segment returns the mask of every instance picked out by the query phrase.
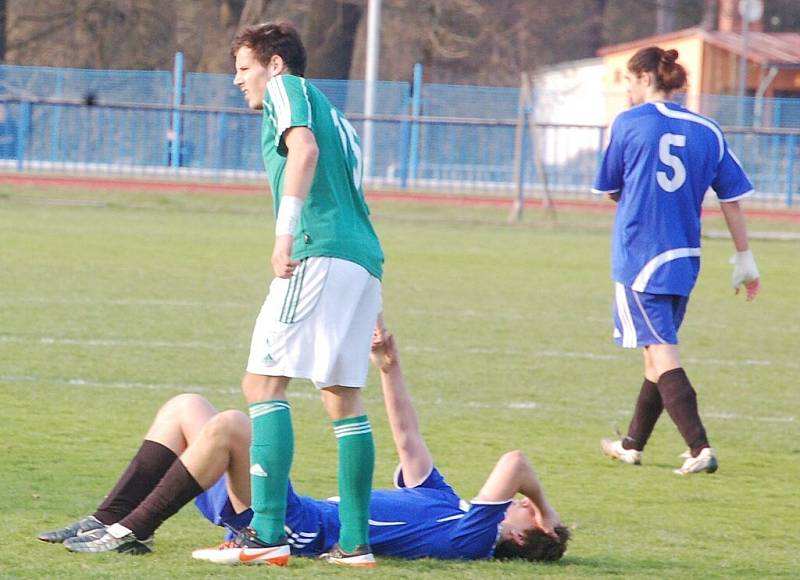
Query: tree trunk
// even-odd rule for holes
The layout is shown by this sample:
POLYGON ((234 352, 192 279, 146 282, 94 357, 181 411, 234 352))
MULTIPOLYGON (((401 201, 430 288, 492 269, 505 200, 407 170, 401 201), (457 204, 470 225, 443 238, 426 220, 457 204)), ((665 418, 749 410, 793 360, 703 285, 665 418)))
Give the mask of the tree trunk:
POLYGON ((704 29, 710 31, 718 29, 718 0, 705 0, 705 4, 703 16, 700 26, 704 29))
POLYGON ((660 0, 656 9, 656 25, 655 34, 658 35, 667 33, 675 30, 676 24, 676 14, 677 0, 660 0))
POLYGON ((362 14, 362 6, 343 0, 318 0, 307 15, 306 27, 303 35, 308 59, 306 77, 313 78, 348 79, 353 56, 354 41, 362 14))
POLYGON ((6 44, 6 0, 0 0, 0 62, 5 62, 6 44))

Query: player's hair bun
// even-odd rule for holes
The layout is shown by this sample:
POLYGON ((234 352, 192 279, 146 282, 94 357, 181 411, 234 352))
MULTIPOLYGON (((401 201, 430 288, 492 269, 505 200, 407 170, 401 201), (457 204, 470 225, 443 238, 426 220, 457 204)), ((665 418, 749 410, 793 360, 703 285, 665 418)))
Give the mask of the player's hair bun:
POLYGON ((660 59, 662 63, 667 65, 671 65, 675 63, 678 57, 678 51, 674 49, 670 49, 663 52, 660 59))
POLYGON ((638 75, 644 73, 653 73, 656 86, 661 91, 670 92, 684 88, 687 82, 687 73, 683 66, 677 62, 678 51, 674 49, 665 50, 656 46, 650 46, 638 50, 628 61, 628 70, 638 75))

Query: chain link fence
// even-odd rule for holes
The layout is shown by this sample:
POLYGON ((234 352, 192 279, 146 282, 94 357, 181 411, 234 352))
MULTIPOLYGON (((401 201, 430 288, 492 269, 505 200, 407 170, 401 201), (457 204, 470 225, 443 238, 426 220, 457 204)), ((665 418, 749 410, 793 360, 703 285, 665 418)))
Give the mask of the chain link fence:
MULTIPOLYGON (((260 119, 246 108, 231 75, 192 73, 176 76, 166 71, 111 71, 5 66, 0 66, 0 166, 3 170, 205 179, 220 181, 261 181, 265 179, 260 154, 260 119)), ((365 176, 369 187, 512 196, 521 188, 526 195, 538 195, 546 185, 553 196, 590 197, 589 191, 606 136, 605 126, 536 120, 535 99, 521 100, 518 88, 427 84, 415 86, 410 82, 377 82, 375 113, 368 119, 364 114, 364 81, 313 80, 337 108, 345 112, 360 132, 368 121, 373 127, 370 175, 365 176)), ((717 119, 724 126, 728 139, 756 186, 756 199, 768 205, 792 205, 800 192, 800 100, 704 96, 700 111, 717 119)))

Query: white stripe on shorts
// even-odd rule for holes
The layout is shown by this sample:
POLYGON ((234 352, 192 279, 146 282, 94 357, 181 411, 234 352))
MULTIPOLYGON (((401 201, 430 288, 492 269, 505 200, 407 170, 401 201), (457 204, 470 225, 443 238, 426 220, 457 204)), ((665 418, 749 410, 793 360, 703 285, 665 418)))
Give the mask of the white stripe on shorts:
POLYGON ((663 344, 666 344, 666 341, 659 336, 649 318, 645 310, 642 305, 637 293, 634 292, 633 295, 640 312, 646 324, 656 340, 663 344))
POLYGON ((622 326, 622 346, 626 348, 635 348, 637 344, 637 336, 635 326, 634 326, 627 299, 625 286, 616 281, 615 288, 617 310, 622 326))

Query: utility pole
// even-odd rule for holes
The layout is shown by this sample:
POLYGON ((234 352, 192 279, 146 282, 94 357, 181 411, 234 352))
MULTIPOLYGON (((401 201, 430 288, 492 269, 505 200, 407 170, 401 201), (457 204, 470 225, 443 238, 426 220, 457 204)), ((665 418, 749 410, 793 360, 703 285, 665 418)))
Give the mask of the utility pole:
POLYGON ((375 96, 379 70, 380 31, 381 11, 381 0, 369 0, 368 7, 367 36, 365 80, 364 111, 365 117, 363 135, 363 174, 366 179, 372 176, 372 169, 374 145, 373 132, 373 122, 371 118, 375 113, 375 96))
POLYGON ((747 70, 749 35, 749 29, 751 23, 760 19, 763 13, 763 4, 762 0, 740 0, 739 5, 739 12, 742 24, 741 29, 742 44, 739 64, 738 83, 738 125, 743 127, 745 119, 745 102, 747 79, 747 70))

